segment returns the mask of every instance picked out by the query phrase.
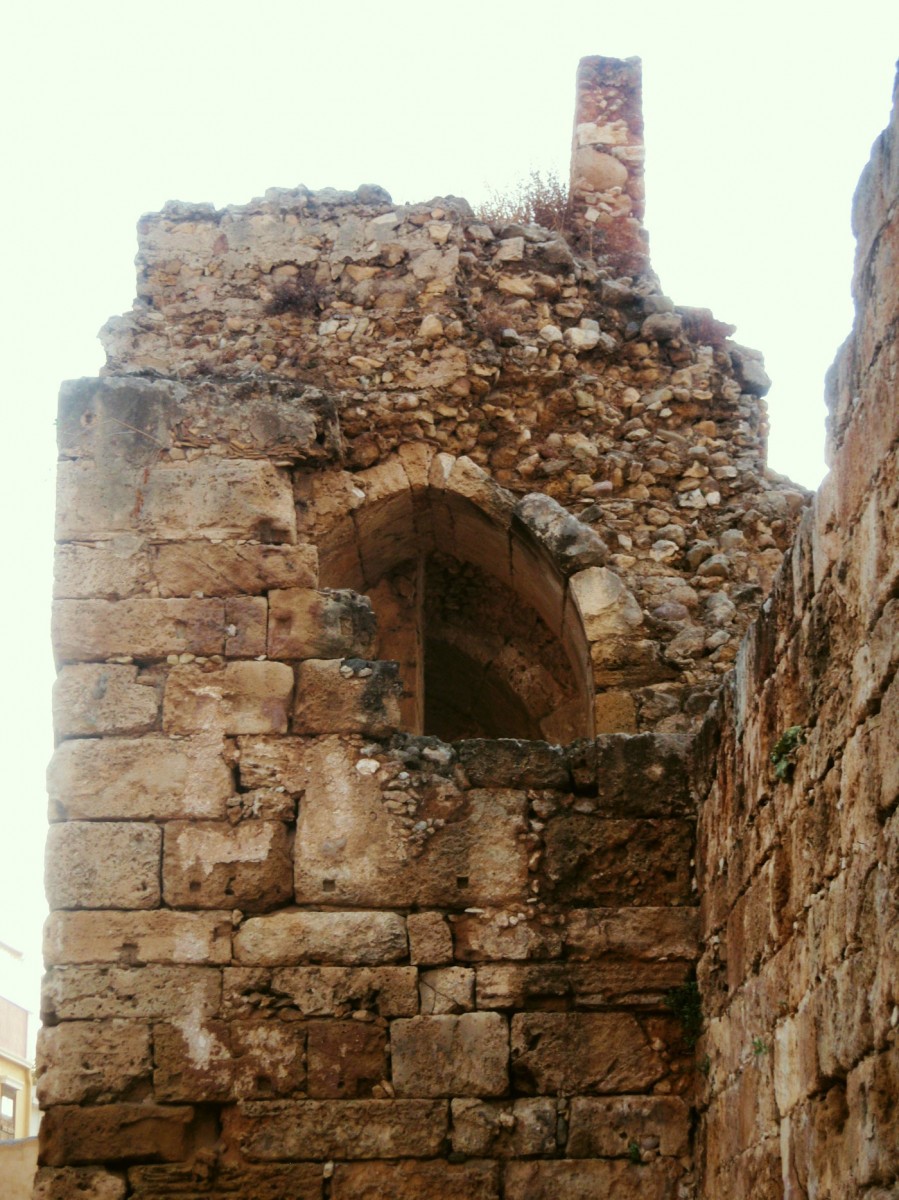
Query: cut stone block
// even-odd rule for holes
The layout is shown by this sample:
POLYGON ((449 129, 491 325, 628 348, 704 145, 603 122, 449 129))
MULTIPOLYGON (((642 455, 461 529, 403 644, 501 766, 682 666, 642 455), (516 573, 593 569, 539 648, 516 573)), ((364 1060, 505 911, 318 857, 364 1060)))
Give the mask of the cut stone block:
POLYGON ((557 1110, 555 1099, 546 1097, 501 1102, 487 1102, 477 1099, 456 1099, 451 1102, 452 1122, 452 1145, 455 1152, 474 1157, 511 1158, 534 1155, 552 1155, 556 1152, 557 1110))
POLYGON ((225 614, 223 602, 217 599, 173 599, 134 598, 116 601, 97 599, 55 601, 53 612, 52 636, 57 659, 64 661, 88 661, 123 656, 145 659, 162 659, 171 654, 190 653, 201 655, 222 654, 225 649, 225 614))
POLYGON ((594 959, 610 955, 652 959, 677 958, 695 961, 699 953, 699 909, 684 907, 642 907, 638 908, 613 908, 573 909, 567 915, 563 938, 568 957, 575 959, 594 959))
POLYGON ((526 830, 526 799, 523 793, 474 791, 462 794, 451 786, 433 790, 414 815, 412 831, 401 814, 386 807, 377 771, 370 771, 356 749, 333 737, 310 744, 307 753, 308 781, 299 816, 296 841, 296 895, 300 903, 408 906, 414 904, 459 907, 517 899, 522 904, 528 895, 527 849, 522 838, 526 830))
POLYGON ((633 1016, 623 1013, 519 1013, 513 1017, 511 1038, 513 1079, 517 1088, 524 1092, 566 1095, 644 1090, 662 1078, 667 1067, 633 1016))
POLYGON ((154 729, 158 723, 160 699, 155 680, 143 681, 136 666, 103 664, 81 664, 62 667, 53 689, 53 723, 59 737, 94 736, 108 734, 135 735, 154 729))
POLYGON ((406 918, 410 944, 410 956, 413 963, 421 965, 437 965, 453 962, 453 944, 450 929, 443 915, 436 912, 412 913, 406 918))
POLYGON ((567 1156, 578 1158, 601 1158, 626 1157, 633 1142, 642 1150, 657 1150, 660 1155, 679 1157, 689 1154, 690 1132, 690 1111, 684 1100, 675 1096, 619 1096, 615 1097, 574 1097, 571 1102, 569 1136, 567 1146, 567 1156))
POLYGON ((599 1159, 581 1162, 512 1162, 506 1167, 504 1200, 590 1200, 594 1197, 613 1197, 617 1200, 668 1200, 677 1195, 677 1182, 684 1172, 680 1164, 669 1159, 658 1159, 649 1163, 632 1164, 620 1159, 606 1160, 599 1159))
POLYGON ((309 1025, 307 1058, 308 1068, 308 1093, 311 1098, 350 1099, 363 1099, 371 1096, 372 1088, 388 1077, 387 1041, 386 1030, 379 1025, 351 1020, 326 1021, 315 1021, 309 1025))
MULTIPOLYGON (((200 1183, 202 1200, 284 1200, 321 1200, 322 1184, 322 1167, 317 1162, 264 1166, 243 1165, 239 1167, 217 1166, 214 1183, 200 1183)), ((143 1166, 129 1168, 128 1175, 133 1200, 200 1200, 196 1190, 198 1184, 196 1164, 190 1163, 167 1166, 143 1166)))
POLYGON ((264 911, 291 899, 293 890, 291 861, 287 828, 282 822, 249 820, 236 826, 221 822, 169 822, 165 828, 162 878, 166 903, 175 907, 198 908, 221 908, 232 905, 246 911, 264 911))
POLYGON ((394 1021, 391 1027, 391 1042, 393 1082, 398 1096, 501 1096, 508 1087, 509 1033, 505 1018, 495 1013, 467 1013, 460 1016, 429 1016, 394 1021))
POLYGON ((307 962, 369 966, 400 961, 408 955, 405 922, 398 914, 385 912, 291 912, 247 919, 235 935, 234 953, 238 962, 250 965, 290 966, 307 962))
POLYGON ((459 967, 447 967, 445 968, 421 972, 419 987, 421 999, 421 1011, 422 1015, 443 1014, 452 1014, 470 1011, 474 1008, 474 996, 475 974, 471 969, 459 967))
POLYGON ((47 898, 51 908, 138 909, 157 908, 160 903, 159 869, 163 834, 158 826, 138 823, 88 822, 72 822, 50 827, 47 840, 45 882, 47 898))
POLYGON ((45 1113, 42 1120, 41 1151, 44 1164, 50 1166, 75 1165, 84 1163, 144 1160, 157 1161, 176 1161, 186 1158, 189 1148, 189 1135, 194 1109, 182 1106, 163 1106, 140 1103, 119 1103, 92 1107, 54 1106, 45 1113))
MULTIPOLYGON (((47 777, 51 819, 123 819, 224 818, 227 801, 233 791, 231 772, 223 758, 221 738, 176 739, 168 737, 152 736, 140 739, 93 739, 71 740, 60 744, 49 766, 47 777)), ((154 689, 137 687, 148 695, 156 706, 154 689)))
POLYGON ((264 656, 266 651, 267 629, 269 605, 266 597, 248 596, 226 598, 224 607, 225 615, 225 653, 228 658, 246 658, 264 656))
POLYGON ((401 1162, 342 1163, 336 1164, 331 1193, 333 1200, 383 1200, 386 1196, 394 1200, 433 1200, 440 1196, 452 1196, 454 1200, 499 1200, 499 1169, 496 1163, 476 1162, 449 1164, 444 1161, 424 1162, 401 1162))
POLYGON ((508 914, 460 914, 452 924, 456 959, 466 962, 482 962, 492 960, 539 960, 558 957, 562 954, 562 938, 558 928, 538 920, 526 920, 523 912, 518 910, 508 914))
POLYGON ((250 1160, 367 1159, 390 1157, 430 1157, 439 1153, 448 1125, 447 1101, 398 1100, 311 1101, 248 1102, 225 1114, 226 1133, 235 1137, 244 1155, 250 1160))
POLYGON ((308 588, 291 588, 269 592, 268 654, 273 659, 329 659, 349 657, 370 659, 375 651, 377 630, 375 616, 368 598, 350 590, 315 590, 308 588))
POLYGON ((163 544, 152 547, 149 551, 153 565, 153 574, 162 595, 191 596, 198 592, 208 596, 254 595, 278 588, 316 587, 318 576, 317 549, 311 545, 270 545, 247 542, 212 543, 203 541, 163 544))
POLYGON ((40 1167, 35 1175, 33 1200, 71 1200, 76 1197, 80 1200, 124 1200, 126 1189, 124 1176, 96 1167, 40 1167))
POLYGON ((206 730, 229 734, 258 734, 284 732, 287 728, 289 702, 293 688, 293 670, 284 663, 236 661, 219 667, 190 664, 174 667, 169 673, 165 690, 163 713, 163 728, 172 733, 189 733, 206 730))
POLYGON ((398 664, 394 662, 379 662, 360 659, 338 660, 309 659, 300 663, 297 669, 297 687, 292 726, 295 732, 308 734, 327 733, 362 733, 376 737, 387 736, 400 726, 399 694, 403 688, 398 678, 398 664))
POLYGON ((220 1100, 250 1099, 290 1094, 303 1088, 306 1076, 304 1057, 306 1030, 302 1024, 274 1019, 249 1021, 201 1021, 191 1014, 176 1024, 154 1025, 154 1091, 159 1100, 206 1102, 220 1100))
POLYGON ((38 1055, 40 1065, 37 1077, 37 1098, 43 1110, 52 1105, 111 1101, 141 1081, 149 1082, 152 1066, 149 1028, 134 1022, 114 1021, 68 1022, 40 1029, 38 1055))
POLYGON ((147 965, 142 967, 76 966, 51 968, 45 976, 42 997, 42 1016, 46 1022, 93 1020, 124 1018, 147 1021, 170 1020, 177 1016, 207 1016, 217 1013, 221 998, 221 970, 212 967, 147 965))
POLYGON ((147 963, 174 964, 225 964, 231 961, 231 912, 187 913, 159 910, 154 912, 62 911, 50 913, 44 928, 44 961, 48 966, 102 963, 137 966, 147 963))
POLYGON ((258 1012, 271 993, 277 994, 284 1010, 305 1017, 349 1017, 353 1011, 364 1010, 382 1017, 412 1016, 417 1014, 419 1006, 418 973, 414 967, 355 967, 316 966, 288 968, 230 968, 223 973, 223 1014, 241 1016, 258 1012))

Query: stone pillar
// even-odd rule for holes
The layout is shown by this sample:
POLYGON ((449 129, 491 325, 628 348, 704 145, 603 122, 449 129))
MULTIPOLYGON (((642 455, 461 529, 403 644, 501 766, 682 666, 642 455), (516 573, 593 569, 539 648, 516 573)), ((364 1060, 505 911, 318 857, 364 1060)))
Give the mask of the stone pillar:
POLYGON ((594 256, 621 274, 640 275, 649 271, 647 235, 641 223, 644 211, 644 157, 640 59, 630 58, 625 60, 593 56, 579 62, 571 163, 570 188, 572 220, 576 233, 587 242, 594 256))

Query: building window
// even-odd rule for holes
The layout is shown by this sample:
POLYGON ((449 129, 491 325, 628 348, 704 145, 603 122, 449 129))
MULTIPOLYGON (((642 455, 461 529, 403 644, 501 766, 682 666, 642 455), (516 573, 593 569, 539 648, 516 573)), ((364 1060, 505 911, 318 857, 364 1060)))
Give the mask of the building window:
POLYGON ((17 1089, 6 1083, 1 1083, 0 1088, 0 1140, 10 1140, 16 1137, 16 1117, 17 1089))

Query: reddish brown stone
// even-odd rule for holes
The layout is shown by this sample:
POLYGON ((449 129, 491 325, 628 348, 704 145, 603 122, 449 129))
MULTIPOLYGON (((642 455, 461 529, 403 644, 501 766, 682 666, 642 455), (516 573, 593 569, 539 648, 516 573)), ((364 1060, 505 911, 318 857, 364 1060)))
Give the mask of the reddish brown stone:
POLYGON ((355 1021, 336 1021, 327 1020, 310 1023, 308 1033, 308 1092, 310 1097, 326 1099, 360 1099, 372 1096, 372 1088, 388 1077, 387 1043, 386 1030, 378 1024, 355 1021))
POLYGON ((392 1163, 337 1164, 331 1193, 334 1200, 383 1200, 388 1196, 395 1200, 434 1200, 438 1196, 451 1196, 456 1200, 499 1200, 498 1166, 494 1163, 472 1162, 463 1164, 398 1162, 392 1163))
POLYGON ((666 1071, 665 1064, 634 1017, 624 1013, 522 1013, 512 1018, 512 1069, 515 1086, 524 1092, 571 1095, 582 1093, 643 1091, 662 1078, 666 1071))
POLYGON ((194 1114, 192 1107, 128 1103, 120 1103, 95 1107, 55 1106, 44 1113, 40 1134, 40 1161, 47 1166, 75 1165, 96 1162, 124 1162, 137 1160, 174 1161, 186 1158, 190 1145, 190 1127, 194 1114))

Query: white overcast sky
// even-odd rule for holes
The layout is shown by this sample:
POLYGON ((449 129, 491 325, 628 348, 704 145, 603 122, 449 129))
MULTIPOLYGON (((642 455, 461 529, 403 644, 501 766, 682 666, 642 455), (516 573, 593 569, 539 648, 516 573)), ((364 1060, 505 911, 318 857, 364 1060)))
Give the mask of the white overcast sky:
MULTIPOLYGON (((5 519, 3 610, 5 679, 0 737, 4 771, 0 799, 0 938, 25 950, 34 971, 42 916, 43 771, 51 746, 48 698, 52 671, 47 639, 52 517, 53 424, 59 380, 96 373, 102 360, 95 334, 109 315, 129 309, 134 292, 135 222, 171 198, 241 204, 270 186, 353 187, 379 183, 400 203, 451 193, 476 201, 536 167, 567 172, 576 60, 589 53, 643 58, 649 228, 654 267, 675 303, 704 306, 738 326, 736 339, 763 350, 773 379, 771 465, 812 487, 823 474, 823 375, 850 326, 850 198, 873 141, 888 119, 899 31, 896 0, 707 2, 703 0, 555 0, 454 0, 450 3, 356 0, 196 4, 33 0, 3 17, 0 83, 3 119, 3 363, 7 440, 1 481, 5 519)), ((35 995, 0 977, 0 992, 36 1008, 35 995)))

